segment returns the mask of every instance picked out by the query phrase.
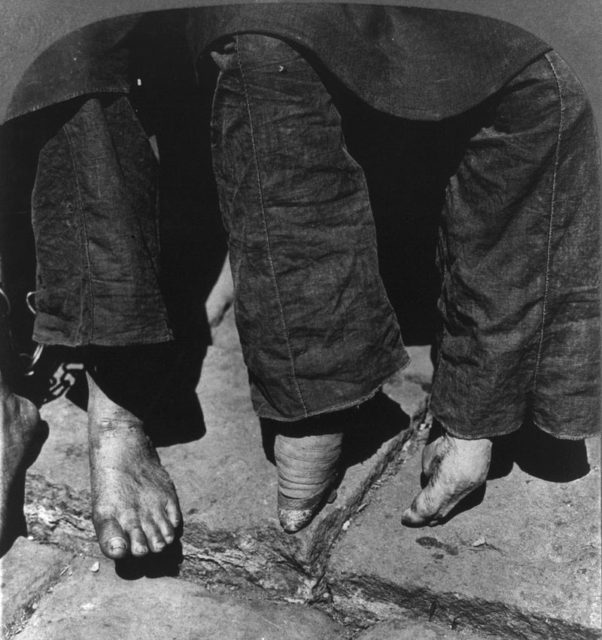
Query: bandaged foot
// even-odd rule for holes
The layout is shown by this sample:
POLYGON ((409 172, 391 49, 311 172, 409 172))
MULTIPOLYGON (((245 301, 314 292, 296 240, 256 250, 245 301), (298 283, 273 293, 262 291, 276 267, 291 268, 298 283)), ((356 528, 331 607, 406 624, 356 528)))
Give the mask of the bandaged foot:
POLYGON ((309 524, 328 498, 337 479, 343 437, 343 433, 327 433, 315 435, 307 435, 296 437, 279 434, 275 438, 274 453, 278 471, 278 514, 281 527, 288 533, 295 533, 309 524))
POLYGON ((90 466, 92 495, 93 521, 101 549, 107 557, 120 560, 128 555, 143 556, 151 552, 160 552, 175 539, 177 528, 181 521, 181 514, 174 486, 166 470, 162 467, 157 453, 144 431, 142 421, 107 397, 89 375, 89 405, 88 409, 90 466))
POLYGON ((25 525, 23 513, 23 500, 26 468, 31 465, 37 456, 47 436, 47 425, 41 421, 36 406, 28 400, 4 390, 0 392, 0 556, 8 549, 16 537, 25 533, 25 525))
POLYGON ((422 459, 423 474, 428 478, 428 483, 414 499, 411 506, 402 514, 402 523, 409 526, 434 525, 443 520, 457 504, 486 481, 491 459, 492 440, 488 439, 467 440, 454 437, 445 433, 424 448, 422 459))

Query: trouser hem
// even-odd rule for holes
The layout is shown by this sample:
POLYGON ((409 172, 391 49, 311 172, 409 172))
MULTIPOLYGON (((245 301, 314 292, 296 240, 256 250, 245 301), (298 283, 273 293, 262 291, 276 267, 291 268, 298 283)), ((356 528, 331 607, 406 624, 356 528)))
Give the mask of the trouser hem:
POLYGON ((522 425, 522 421, 516 425, 505 429, 497 430, 494 432, 489 431, 482 433, 466 433, 456 429, 450 428, 440 420, 436 413, 432 412, 433 416, 445 431, 450 435, 456 438, 467 440, 488 439, 508 435, 519 430, 522 425))
POLYGON ((322 408, 304 412, 303 414, 291 416, 284 416, 281 414, 264 410, 267 408, 255 409, 259 418, 273 420, 279 422, 291 423, 321 415, 342 411, 356 407, 371 399, 380 391, 387 380, 400 371, 404 370, 410 363, 410 358, 406 357, 399 366, 387 372, 369 392, 350 400, 322 408))

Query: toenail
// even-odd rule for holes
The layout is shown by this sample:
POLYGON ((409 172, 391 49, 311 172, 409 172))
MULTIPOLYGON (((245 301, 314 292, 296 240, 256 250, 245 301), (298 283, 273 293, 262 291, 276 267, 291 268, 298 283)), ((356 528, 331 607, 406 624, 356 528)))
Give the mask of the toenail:
POLYGON ((109 546, 110 550, 114 552, 119 551, 125 550, 127 547, 125 540, 121 538, 112 538, 109 542, 109 546))

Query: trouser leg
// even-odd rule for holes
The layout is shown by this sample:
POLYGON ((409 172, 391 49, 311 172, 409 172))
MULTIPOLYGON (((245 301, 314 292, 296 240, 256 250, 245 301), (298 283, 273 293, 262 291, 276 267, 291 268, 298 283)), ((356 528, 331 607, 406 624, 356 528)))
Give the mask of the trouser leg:
POLYGON ((88 345, 117 346, 162 342, 170 339, 171 335, 159 286, 158 268, 159 250, 154 158, 147 138, 125 96, 85 98, 56 108, 67 114, 57 129, 41 148, 32 200, 32 220, 36 244, 37 272, 35 339, 40 343, 73 346, 88 345))
POLYGON ((302 56, 282 41, 262 36, 238 36, 226 51, 214 56, 220 68, 213 108, 212 147, 220 204, 228 232, 235 292, 235 314, 245 358, 250 373, 254 405, 260 416, 282 420, 295 420, 356 405, 374 393, 383 381, 407 362, 396 321, 379 276, 374 225, 363 172, 346 150, 339 116, 320 78, 302 56))
POLYGON ((432 410, 449 433, 464 438, 484 438, 515 431, 528 416, 542 429, 561 438, 582 438, 599 430, 599 231, 600 201, 598 151, 591 109, 578 81, 557 54, 550 52, 527 68, 475 113, 480 120, 449 183, 441 230, 440 259, 444 282, 439 306, 445 323, 433 387, 432 410))

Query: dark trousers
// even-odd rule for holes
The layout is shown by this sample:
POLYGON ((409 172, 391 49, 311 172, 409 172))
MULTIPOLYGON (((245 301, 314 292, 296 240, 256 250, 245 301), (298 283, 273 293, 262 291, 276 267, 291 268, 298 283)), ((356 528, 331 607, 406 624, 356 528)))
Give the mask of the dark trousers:
POLYGON ((159 286, 158 207, 156 193, 156 162, 148 140, 126 96, 107 95, 103 97, 86 97, 58 107, 52 119, 59 124, 42 146, 32 198, 32 220, 36 246, 37 269, 36 312, 34 339, 41 344, 120 346, 161 342, 171 339, 166 310, 159 286))
MULTIPOLYGON (((465 438, 489 437, 515 431, 527 417, 557 437, 582 438, 599 430, 599 232, 600 197, 596 138, 591 110, 579 82, 556 53, 549 53, 534 62, 470 115, 470 127, 462 117, 443 124, 455 135, 445 207, 441 216, 439 252, 442 286, 439 308, 444 323, 431 400, 433 413, 450 433, 465 438)), ((245 358, 251 374, 255 407, 261 416, 291 421, 358 403, 407 360, 378 272, 373 224, 363 171, 345 149, 339 115, 322 80, 305 58, 285 42, 263 36, 244 35, 213 56, 221 70, 214 100, 212 143, 221 207, 228 230, 236 297, 236 316, 245 358)))
MULTIPOLYGON (((431 399, 432 411, 450 433, 469 439, 512 432, 529 416, 543 429, 559 437, 581 438, 599 429, 599 213, 598 154, 591 110, 579 84, 559 56, 551 52, 537 60, 471 113, 441 124, 456 141, 449 153, 449 184, 440 226, 439 263, 443 277, 439 307, 444 324, 431 399)), ((408 362, 396 320, 379 277, 373 218, 363 171, 344 146, 340 117, 320 76, 304 57, 284 42, 261 36, 242 36, 215 57, 221 70, 213 102, 212 143, 221 207, 228 230, 236 295, 236 316, 258 414, 280 420, 296 420, 358 404, 372 395, 389 375, 408 362)), ((33 199, 33 217, 39 269, 35 338, 41 343, 119 345, 161 342, 171 338, 157 274, 158 245, 153 157, 147 139, 125 97, 91 98, 72 103, 73 111, 42 149, 33 199)))

